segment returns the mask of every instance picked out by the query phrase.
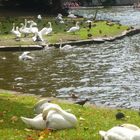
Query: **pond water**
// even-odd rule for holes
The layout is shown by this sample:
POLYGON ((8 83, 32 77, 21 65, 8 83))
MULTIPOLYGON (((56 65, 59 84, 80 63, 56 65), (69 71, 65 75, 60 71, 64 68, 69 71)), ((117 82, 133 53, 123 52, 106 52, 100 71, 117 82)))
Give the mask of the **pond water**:
MULTIPOLYGON (((25 93, 37 94, 44 96, 56 96, 60 98, 65 98, 71 100, 71 98, 68 98, 70 93, 74 93, 80 97, 78 98, 89 98, 91 103, 95 104, 99 106, 121 107, 126 108, 133 108, 138 109, 140 106, 140 36, 138 33, 137 35, 125 38, 121 40, 117 40, 113 42, 104 42, 106 43, 78 46, 74 46, 72 50, 67 51, 63 51, 58 49, 51 49, 47 50, 35 51, 31 52, 31 55, 35 58, 31 61, 22 61, 18 59, 19 55, 23 52, 0 52, 0 89, 5 89, 19 91, 25 93)), ((131 8, 126 9, 124 8, 121 14, 120 10, 104 9, 105 12, 101 11, 101 15, 98 16, 101 18, 109 18, 117 20, 121 20, 121 22, 134 26, 140 25, 140 18, 136 19, 140 16, 140 11, 135 10, 131 8), (107 14, 114 15, 111 17, 107 14), (133 17, 134 21, 131 21, 133 17), (129 14, 129 16, 124 16, 129 14)))

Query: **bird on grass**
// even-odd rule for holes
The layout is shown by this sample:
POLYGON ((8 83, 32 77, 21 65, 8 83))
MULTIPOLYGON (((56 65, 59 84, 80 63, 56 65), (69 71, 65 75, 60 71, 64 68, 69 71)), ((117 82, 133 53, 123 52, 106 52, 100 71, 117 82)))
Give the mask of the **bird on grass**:
POLYGON ((11 33, 15 35, 17 41, 18 40, 19 40, 21 36, 21 33, 19 31, 19 27, 17 25, 15 28, 15 23, 13 23, 13 27, 11 31, 11 33))
POLYGON ((116 113, 115 118, 116 116, 116 120, 120 120, 125 118, 125 114, 121 112, 117 112, 119 113, 116 113))
POLYGON ((78 100, 74 103, 77 104, 82 105, 82 106, 88 101, 90 100, 87 98, 82 100, 78 100))
POLYGON ((70 28, 67 32, 71 32, 75 34, 75 32, 80 30, 79 22, 76 22, 76 25, 70 28))

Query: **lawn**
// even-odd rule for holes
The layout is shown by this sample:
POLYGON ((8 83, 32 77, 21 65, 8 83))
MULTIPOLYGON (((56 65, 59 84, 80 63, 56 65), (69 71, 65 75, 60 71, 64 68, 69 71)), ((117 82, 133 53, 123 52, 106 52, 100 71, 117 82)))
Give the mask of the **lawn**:
POLYGON ((60 42, 59 41, 61 37, 63 40, 64 41, 69 41, 80 40, 91 39, 109 37, 114 37, 114 36, 122 34, 122 32, 129 29, 130 27, 122 25, 118 24, 120 23, 116 23, 109 21, 96 21, 96 20, 92 22, 91 30, 88 30, 88 23, 85 22, 86 20, 82 18, 77 18, 72 20, 65 17, 64 19, 65 23, 66 24, 56 23, 55 21, 55 17, 43 17, 43 19, 42 20, 38 20, 36 17, 30 16, 26 17, 1 17, 0 20, 0 43, 1 45, 10 46, 30 45, 38 44, 36 43, 38 42, 33 42, 32 38, 33 36, 33 34, 25 38, 26 37, 22 36, 20 41, 15 41, 15 36, 10 32, 14 23, 18 26, 20 27, 20 23, 24 23, 24 19, 26 18, 28 20, 33 20, 37 23, 37 27, 38 27, 40 31, 43 27, 47 27, 49 26, 48 24, 49 20, 52 24, 53 32, 49 35, 44 36, 45 42, 54 43, 60 42), (70 27, 75 26, 76 21, 78 21, 80 22, 79 27, 80 25, 80 30, 75 33, 76 34, 66 32, 70 27))
POLYGON ((126 116, 127 117, 123 120, 116 120, 115 115, 118 111, 118 109, 109 108, 97 107, 94 105, 89 105, 85 104, 82 108, 82 106, 55 99, 51 101, 58 104, 64 109, 70 109, 71 113, 75 114, 78 120, 78 124, 76 128, 74 129, 70 129, 55 131, 44 130, 42 131, 34 130, 26 127, 26 125, 21 121, 20 116, 30 117, 34 117, 34 113, 33 109, 34 105, 40 98, 32 95, 18 94, 13 94, 9 92, 5 91, 4 92, 0 92, 0 139, 3 140, 99 140, 101 139, 98 133, 100 129, 101 130, 107 130, 116 125, 122 124, 125 123, 130 123, 138 125, 140 128, 140 120, 139 122, 140 117, 137 111, 129 109, 119 109, 119 111, 123 112, 126 116))

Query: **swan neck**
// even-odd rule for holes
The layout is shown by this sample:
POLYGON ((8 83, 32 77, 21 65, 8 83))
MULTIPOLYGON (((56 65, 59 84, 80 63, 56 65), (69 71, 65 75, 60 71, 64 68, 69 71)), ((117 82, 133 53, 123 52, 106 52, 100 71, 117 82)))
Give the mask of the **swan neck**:
POLYGON ((59 109, 57 108, 54 109, 61 114, 66 120, 72 123, 73 123, 73 115, 65 111, 60 108, 59 109))
POLYGON ((62 47, 62 41, 61 39, 59 48, 61 49, 62 47))

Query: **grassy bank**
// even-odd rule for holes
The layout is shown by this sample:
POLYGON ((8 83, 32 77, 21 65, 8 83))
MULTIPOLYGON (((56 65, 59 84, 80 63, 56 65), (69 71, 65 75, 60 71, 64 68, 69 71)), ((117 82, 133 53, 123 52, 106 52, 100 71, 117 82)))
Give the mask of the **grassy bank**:
POLYGON ((112 127, 119 124, 128 123, 132 123, 137 125, 140 126, 140 122, 139 121, 140 117, 136 111, 132 110, 122 110, 124 109, 120 110, 127 116, 125 120, 116 120, 115 115, 118 111, 116 109, 102 108, 98 108, 95 106, 88 106, 86 105, 83 107, 73 104, 64 102, 54 99, 53 102, 58 104, 64 109, 71 109, 71 112, 75 114, 78 119, 78 124, 76 128, 74 129, 65 130, 49 132, 48 130, 40 131, 29 129, 27 128, 25 124, 21 121, 20 116, 32 117, 34 116, 33 107, 35 103, 40 99, 34 96, 33 96, 17 94, 13 94, 5 92, 0 92, 0 139, 3 140, 100 140, 100 138, 99 133, 98 135, 99 130, 107 130, 112 127))
POLYGON ((29 35, 29 36, 25 38, 22 34, 22 36, 20 41, 15 41, 15 36, 9 32, 11 31, 14 22, 15 23, 17 24, 15 25, 20 27, 20 23, 24 23, 24 19, 26 18, 28 20, 34 20, 37 24, 40 31, 43 27, 49 27, 48 22, 51 22, 52 24, 53 32, 49 35, 44 36, 45 41, 47 42, 54 43, 59 42, 60 38, 62 38, 64 42, 65 41, 83 40, 88 39, 102 38, 109 37, 114 37, 114 36, 122 34, 123 31, 128 30, 130 29, 128 28, 130 27, 121 25, 118 23, 116 23, 108 21, 95 21, 92 23, 91 30, 88 29, 88 23, 85 22, 86 20, 82 18, 71 19, 64 17, 65 24, 57 23, 56 24, 55 17, 43 17, 43 19, 42 20, 38 20, 36 17, 32 16, 27 16, 29 17, 1 17, 0 20, 0 43, 1 45, 10 46, 15 46, 32 44, 36 44, 38 42, 33 42, 32 38, 33 36, 34 35, 29 35), (66 32, 70 27, 75 26, 76 21, 79 21, 80 23, 80 30, 75 34, 66 32))

